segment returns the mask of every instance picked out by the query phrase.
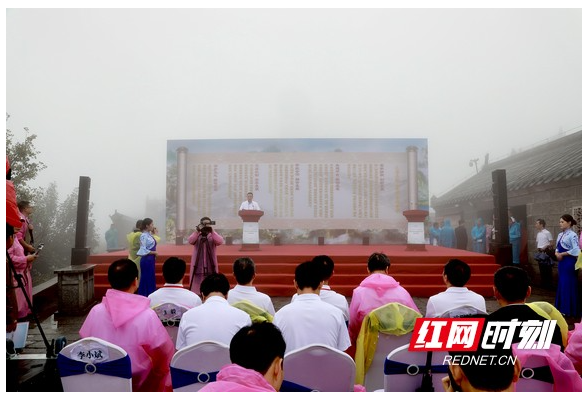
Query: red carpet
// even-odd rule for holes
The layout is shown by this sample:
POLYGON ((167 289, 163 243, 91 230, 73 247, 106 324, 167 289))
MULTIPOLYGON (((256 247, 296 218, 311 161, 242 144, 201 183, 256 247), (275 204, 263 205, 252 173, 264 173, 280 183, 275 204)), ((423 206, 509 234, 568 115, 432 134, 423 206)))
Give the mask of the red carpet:
MULTIPOLYGON (((499 267, 493 256, 466 251, 426 245, 426 251, 407 251, 405 245, 286 245, 279 246, 261 245, 260 251, 240 251, 240 245, 221 245, 217 249, 220 272, 226 274, 232 284, 236 284, 232 274, 232 264, 235 259, 241 257, 251 257, 256 264, 257 274, 254 284, 261 291, 271 296, 292 296, 295 292, 293 284, 295 266, 319 254, 326 254, 335 261, 335 274, 329 283, 332 289, 346 296, 351 296, 353 290, 367 274, 367 258, 374 252, 383 252, 391 259, 389 273, 415 297, 428 297, 445 289, 441 276, 444 264, 451 258, 458 258, 468 263, 472 269, 472 276, 467 286, 481 295, 488 297, 492 295, 493 272, 499 267)), ((107 278, 107 268, 113 260, 128 256, 127 250, 109 253, 91 255, 87 263, 96 264, 94 279, 95 299, 99 301, 109 286, 107 278)), ((157 287, 162 286, 164 282, 161 272, 161 266, 167 257, 176 256, 185 260, 189 266, 193 245, 160 245, 157 249, 158 253, 156 269, 157 287)), ((189 278, 187 273, 183 283, 188 284, 189 278)))

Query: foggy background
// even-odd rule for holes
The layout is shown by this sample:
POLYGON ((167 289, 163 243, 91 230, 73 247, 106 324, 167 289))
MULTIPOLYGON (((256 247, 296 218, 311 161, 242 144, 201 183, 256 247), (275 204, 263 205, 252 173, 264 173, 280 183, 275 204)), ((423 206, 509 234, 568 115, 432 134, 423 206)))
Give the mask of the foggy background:
POLYGON ((56 181, 62 198, 78 186, 80 175, 92 178, 90 198, 102 245, 114 211, 136 218, 154 217, 159 225, 158 216, 144 215, 147 203, 160 204, 165 213, 166 140, 254 138, 428 138, 429 160, 429 195, 439 196, 477 172, 470 160, 477 159, 480 171, 487 152, 491 162, 581 128, 582 9, 6 9, 6 112, 11 115, 7 123, 18 141, 24 138, 23 126, 37 136, 38 159, 47 165, 34 183, 40 187, 56 181))

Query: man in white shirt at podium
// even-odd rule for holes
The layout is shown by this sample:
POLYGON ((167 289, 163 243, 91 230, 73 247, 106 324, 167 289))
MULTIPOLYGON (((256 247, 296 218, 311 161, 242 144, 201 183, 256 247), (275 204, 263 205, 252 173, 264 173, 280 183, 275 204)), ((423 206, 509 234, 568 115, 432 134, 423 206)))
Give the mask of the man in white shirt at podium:
POLYGON ((253 201, 253 193, 248 191, 247 196, 247 200, 242 203, 239 210, 261 210, 260 206, 259 205, 256 201, 253 201))

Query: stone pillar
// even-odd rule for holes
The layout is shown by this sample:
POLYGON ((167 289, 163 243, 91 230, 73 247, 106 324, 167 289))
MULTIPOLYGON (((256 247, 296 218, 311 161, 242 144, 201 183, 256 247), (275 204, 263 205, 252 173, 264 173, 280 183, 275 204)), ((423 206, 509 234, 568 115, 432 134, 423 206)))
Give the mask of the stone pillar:
POLYGON ((81 265, 87 262, 88 257, 90 253, 90 249, 87 245, 87 236, 90 196, 90 183, 91 181, 89 177, 80 176, 79 181, 76 225, 75 242, 75 248, 72 249, 71 256, 71 265, 81 265))
POLYGON ((187 161, 188 149, 185 147, 181 147, 177 149, 177 176, 176 199, 176 245, 183 245, 183 239, 186 233, 186 190, 187 168, 187 161))
POLYGON ((94 304, 94 272, 95 264, 84 264, 82 265, 73 265, 65 268, 54 270, 58 277, 58 308, 59 312, 67 315, 85 315, 94 304))

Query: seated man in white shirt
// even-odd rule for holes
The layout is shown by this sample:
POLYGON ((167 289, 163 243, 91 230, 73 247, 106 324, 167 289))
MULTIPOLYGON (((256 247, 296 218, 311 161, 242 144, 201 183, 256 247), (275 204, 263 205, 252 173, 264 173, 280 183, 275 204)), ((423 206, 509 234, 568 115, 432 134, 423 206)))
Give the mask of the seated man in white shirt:
POLYGON ((471 270, 468 264, 458 259, 450 259, 444 267, 442 278, 447 287, 445 291, 430 297, 427 303, 425 317, 429 318, 438 317, 451 310, 455 310, 456 315, 445 315, 448 317, 459 317, 459 309, 464 310, 463 314, 475 314, 486 313, 486 303, 484 297, 466 288, 465 286, 471 275, 471 270), (477 311, 470 308, 474 307, 477 311))
POLYGON ((171 303, 179 305, 189 309, 201 305, 202 301, 198 295, 188 289, 183 287, 183 281, 187 267, 185 261, 177 257, 170 257, 163 262, 162 271, 165 282, 164 286, 149 295, 150 305, 153 308, 165 303, 171 303))
POLYGON ((247 200, 243 202, 242 203, 239 209, 240 210, 261 210, 261 209, 259 205, 256 201, 253 201, 253 193, 248 191, 247 196, 247 200))
POLYGON ((222 274, 211 274, 204 279, 200 287, 204 302, 201 306, 190 309, 182 316, 179 327, 176 345, 177 350, 192 344, 207 340, 220 342, 228 346, 234 334, 243 327, 251 324, 251 320, 248 314, 230 305, 226 299, 230 287, 228 279, 222 274))
POLYGON ((258 291, 253 285, 253 281, 255 277, 255 265, 253 260, 248 257, 243 257, 235 260, 233 266, 233 274, 237 282, 236 286, 228 292, 228 301, 231 305, 239 301, 247 300, 263 309, 273 316, 275 315, 275 310, 271 298, 267 295, 258 291))
MULTIPOLYGON (((320 299, 340 309, 343 313, 346 324, 348 324, 349 318, 349 304, 346 297, 332 290, 328 284, 329 279, 334 275, 334 262, 328 255, 321 255, 314 257, 312 261, 316 263, 317 267, 321 270, 322 280, 322 286, 320 290, 320 299)), ((299 295, 295 293, 292 298, 292 302, 299 295)))
POLYGON ((321 300, 319 295, 322 277, 320 271, 312 261, 306 261, 296 267, 295 274, 295 285, 298 295, 293 302, 282 307, 275 315, 274 323, 282 332, 287 345, 286 353, 308 345, 317 343, 327 345, 342 351, 346 350, 351 344, 348 331, 342 311, 332 305, 321 300))

